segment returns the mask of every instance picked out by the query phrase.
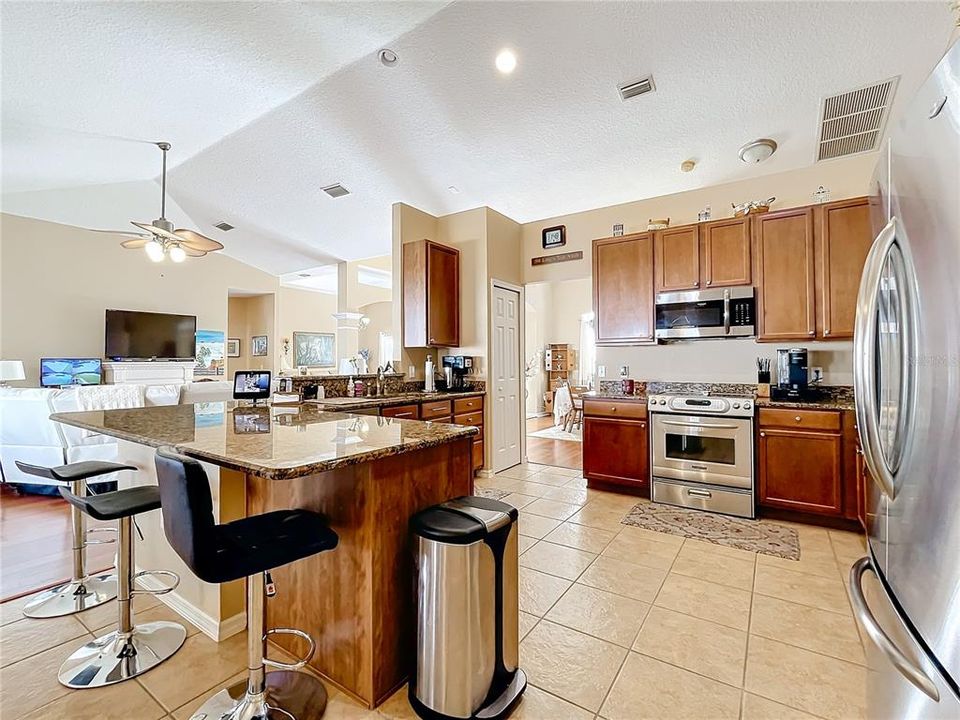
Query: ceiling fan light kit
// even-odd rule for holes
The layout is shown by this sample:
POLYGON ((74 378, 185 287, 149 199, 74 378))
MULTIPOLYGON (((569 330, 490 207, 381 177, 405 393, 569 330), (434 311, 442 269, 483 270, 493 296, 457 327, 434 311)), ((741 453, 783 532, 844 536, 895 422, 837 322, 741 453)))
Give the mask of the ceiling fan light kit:
POLYGON ((192 230, 173 227, 173 223, 165 218, 166 184, 166 156, 172 145, 166 142, 157 142, 157 146, 162 152, 161 197, 161 216, 150 223, 132 221, 132 224, 147 233, 121 242, 121 246, 127 249, 144 249, 150 260, 154 262, 162 262, 168 255, 174 263, 181 263, 188 257, 202 257, 211 252, 222 250, 224 246, 220 243, 192 230))

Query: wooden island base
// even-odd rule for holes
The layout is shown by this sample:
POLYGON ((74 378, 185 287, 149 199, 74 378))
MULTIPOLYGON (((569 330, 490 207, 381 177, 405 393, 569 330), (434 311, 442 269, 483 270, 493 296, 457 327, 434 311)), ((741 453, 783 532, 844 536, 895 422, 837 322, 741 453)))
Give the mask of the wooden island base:
MULTIPOLYGON (((279 592, 267 601, 267 627, 294 627, 309 633, 318 645, 309 665, 343 691, 373 709, 387 699, 407 678, 414 659, 415 615, 413 577, 413 547, 408 526, 409 518, 422 508, 473 492, 472 438, 468 437, 448 443, 289 480, 271 480, 247 473, 247 513, 252 515, 280 509, 303 508, 324 514, 339 537, 338 548, 272 571, 279 592)), ((278 645, 298 656, 303 652, 303 642, 284 636, 273 636, 278 645)))

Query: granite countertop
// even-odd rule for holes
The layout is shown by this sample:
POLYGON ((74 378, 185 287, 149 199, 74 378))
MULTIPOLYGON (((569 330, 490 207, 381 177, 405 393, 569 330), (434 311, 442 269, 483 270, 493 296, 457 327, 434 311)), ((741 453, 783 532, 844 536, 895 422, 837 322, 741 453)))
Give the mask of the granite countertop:
POLYGON ((346 412, 354 410, 378 407, 389 407, 414 403, 449 400, 472 397, 479 397, 485 395, 484 391, 471 390, 463 391, 414 392, 372 397, 338 397, 304 401, 304 404, 309 404, 322 409, 346 412))
POLYGON ((600 400, 623 401, 647 402, 647 394, 645 393, 631 395, 627 395, 601 391, 590 391, 585 393, 581 394, 581 398, 600 400))
POLYGON ((51 415, 52 420, 121 439, 154 447, 173 446, 178 452, 212 464, 277 480, 300 477, 451 442, 478 434, 476 427, 330 412, 311 404, 264 406, 241 406, 231 401, 127 409, 58 413, 51 415))

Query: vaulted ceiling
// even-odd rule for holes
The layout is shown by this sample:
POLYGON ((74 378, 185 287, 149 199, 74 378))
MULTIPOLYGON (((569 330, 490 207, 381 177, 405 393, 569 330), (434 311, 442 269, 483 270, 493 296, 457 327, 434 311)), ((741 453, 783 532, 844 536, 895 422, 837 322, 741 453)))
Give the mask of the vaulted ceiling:
POLYGON ((191 226, 224 242, 228 254, 277 274, 390 252, 390 204, 401 200, 438 215, 487 204, 521 222, 813 164, 821 97, 900 75, 893 114, 904 105, 945 49, 952 19, 947 2, 589 2, 389 2, 271 3, 223 2, 6 3, 2 4, 2 210, 88 227, 127 229, 130 218, 149 221, 159 212, 159 151, 145 141, 171 141, 168 216, 179 226, 191 226), (737 148, 756 137, 773 137, 781 149, 762 166, 747 167, 737 159, 737 148), (622 103, 616 86, 653 73, 656 92, 622 103), (507 77, 494 70, 493 57, 504 46, 517 52, 518 69, 507 77), (381 47, 391 47, 401 58, 395 67, 384 67, 376 57, 381 47), (319 189, 339 181, 352 193, 334 200, 319 189), (678 165, 689 157, 699 162, 694 173, 682 174, 678 165), (219 220, 237 226, 227 234, 211 228, 219 220))

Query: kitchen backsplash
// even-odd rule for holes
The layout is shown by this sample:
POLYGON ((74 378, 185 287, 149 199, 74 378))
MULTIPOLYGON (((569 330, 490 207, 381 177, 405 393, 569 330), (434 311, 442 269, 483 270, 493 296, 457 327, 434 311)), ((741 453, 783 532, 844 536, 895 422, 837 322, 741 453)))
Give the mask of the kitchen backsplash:
MULTIPOLYGON (((289 376, 293 381, 293 392, 302 393, 302 388, 306 385, 319 385, 324 387, 325 397, 346 397, 349 377, 343 376, 321 375, 294 376, 289 376)), ((407 380, 405 374, 390 374, 385 377, 384 395, 394 395, 412 392, 422 392, 424 388, 424 380, 407 380)), ((483 392, 485 388, 485 381, 471 380, 466 383, 466 390, 483 392)), ((353 375, 354 380, 361 380, 366 385, 376 385, 376 374, 353 375)), ((436 382, 438 390, 446 389, 443 378, 438 378, 436 382)))
MULTIPOLYGON (((744 396, 755 396, 757 388, 756 384, 746 383, 715 383, 693 382, 651 381, 634 381, 634 396, 642 396, 650 394, 698 394, 709 393, 715 395, 744 396)), ((822 399, 828 401, 853 402, 853 387, 846 385, 818 385, 822 399)), ((605 397, 626 397, 620 380, 600 380, 598 384, 598 394, 605 397)))

